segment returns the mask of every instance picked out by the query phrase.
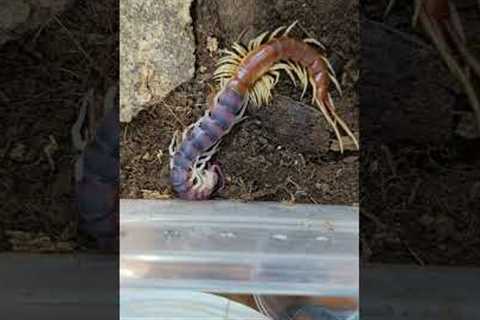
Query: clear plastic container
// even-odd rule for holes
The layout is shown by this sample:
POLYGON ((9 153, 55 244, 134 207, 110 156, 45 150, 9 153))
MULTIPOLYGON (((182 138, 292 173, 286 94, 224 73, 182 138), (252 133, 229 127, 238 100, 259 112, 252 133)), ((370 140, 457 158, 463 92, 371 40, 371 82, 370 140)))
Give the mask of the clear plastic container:
POLYGON ((358 293, 359 258, 358 245, 358 208, 343 206, 306 205, 270 202, 207 201, 197 202, 174 200, 121 200, 120 234, 120 283, 123 288, 147 288, 182 289, 218 293, 239 293, 265 295, 305 295, 345 297, 357 298, 358 293))

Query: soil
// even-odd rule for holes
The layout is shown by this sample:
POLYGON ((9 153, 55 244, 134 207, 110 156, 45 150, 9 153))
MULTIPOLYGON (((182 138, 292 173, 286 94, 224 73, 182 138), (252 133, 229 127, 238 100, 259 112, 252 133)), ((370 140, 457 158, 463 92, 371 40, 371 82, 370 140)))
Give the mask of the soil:
MULTIPOLYGON (((440 142, 416 144, 409 142, 368 143, 368 137, 362 137, 361 167, 358 171, 358 153, 350 151, 341 156, 331 150, 333 136, 328 127, 323 127, 329 134, 328 140, 308 136, 318 142, 319 152, 304 143, 294 144, 297 132, 292 132, 292 139, 281 137, 272 122, 288 121, 267 107, 259 110, 249 107, 249 118, 238 126, 224 142, 217 156, 227 175, 227 186, 219 197, 252 200, 283 200, 318 203, 353 204, 361 200, 361 233, 363 261, 424 264, 479 265, 480 257, 480 172, 479 140, 455 136, 440 142)), ((39 29, 1 47, 0 56, 3 71, 0 75, 0 129, 3 137, 0 141, 0 250, 35 251, 71 251, 86 244, 77 231, 78 216, 73 205, 73 163, 77 155, 71 146, 70 129, 76 119, 81 101, 92 86, 100 97, 118 76, 117 11, 116 1, 79 1, 67 12, 39 29)), ((166 99, 122 128, 122 198, 167 198, 173 196, 168 181, 168 146, 173 132, 196 120, 205 110, 211 77, 219 52, 207 49, 215 38, 221 48, 228 47, 242 30, 225 28, 213 0, 196 1, 192 10, 197 46, 197 71, 194 79, 176 90, 166 99)), ((299 20, 303 28, 326 44, 343 81, 344 97, 334 96, 339 113, 357 134, 359 106, 355 73, 358 69, 359 41, 357 17, 358 6, 327 11, 320 1, 270 1, 257 2, 258 19, 254 19, 249 32, 254 34, 299 20)), ((408 26, 413 10, 410 2, 399 2, 385 22, 382 17, 386 4, 375 1, 362 1, 361 11, 369 18, 411 36, 417 34, 408 26)), ((300 92, 285 78, 274 90, 274 105, 288 97, 290 103, 301 102, 308 105, 309 98, 300 99, 300 92)), ((470 111, 467 101, 460 91, 455 94, 454 111, 470 111)), ((459 13, 471 23, 480 20, 472 18, 475 2, 463 5, 459 13)), ((480 40, 472 27, 466 30, 476 49, 480 40)))
POLYGON ((79 234, 77 226, 78 215, 73 203, 73 163, 78 155, 72 146, 70 130, 77 117, 82 100, 90 88, 94 88, 99 102, 109 85, 118 78, 118 19, 117 0, 103 1, 79 1, 66 12, 49 21, 39 29, 25 35, 19 40, 9 42, 0 48, 0 62, 2 66, 0 76, 0 130, 3 134, 0 143, 0 250, 39 252, 66 252, 83 248, 91 242, 79 234))
MULTIPOLYGON (((343 97, 332 93, 339 114, 346 122, 354 133, 358 134, 358 97, 356 87, 358 72, 359 38, 358 29, 358 6, 348 0, 345 7, 332 5, 332 1, 226 1, 203 0, 194 2, 192 12, 194 19, 194 31, 197 44, 195 78, 178 88, 160 103, 141 113, 131 123, 123 125, 121 147, 121 198, 147 198, 162 199, 174 197, 169 181, 169 160, 168 147, 174 132, 197 120, 205 111, 208 97, 216 83, 211 79, 221 49, 228 48, 245 29, 246 42, 263 31, 272 31, 279 26, 290 25, 296 18, 302 26, 294 29, 293 36, 317 38, 328 47, 328 55, 335 63, 338 78, 342 80, 343 97), (227 10, 230 2, 235 4, 235 12, 227 10), (246 10, 252 14, 237 14, 246 10)), ((339 204, 352 205, 358 203, 358 152, 349 150, 342 155, 334 151, 334 135, 323 119, 309 109, 310 95, 301 100, 301 89, 293 86, 287 76, 283 74, 283 80, 274 88, 272 105, 256 108, 250 105, 247 110, 248 118, 236 126, 223 142, 216 158, 222 165, 226 178, 226 186, 215 198, 254 200, 291 201, 306 203, 339 204), (309 130, 298 133, 298 119, 310 115, 320 120, 309 130), (298 118, 283 115, 274 105, 284 105, 285 99, 298 113, 298 118), (283 128, 281 134, 274 128, 283 128)))
MULTIPOLYGON (((360 97, 362 109, 361 123, 362 141, 360 177, 361 234, 361 252, 363 261, 381 263, 409 263, 421 265, 480 265, 480 152, 480 140, 457 134, 456 129, 459 123, 457 115, 467 112, 467 117, 473 118, 472 110, 460 86, 442 64, 425 75, 418 69, 415 77, 395 82, 396 88, 409 88, 414 81, 416 94, 406 94, 393 97, 392 101, 397 101, 397 107, 401 108, 406 97, 426 110, 411 117, 416 111, 410 112, 409 123, 403 127, 400 135, 395 132, 370 130, 372 112, 367 101, 372 97, 364 97, 365 77, 361 77, 360 97), (423 81, 418 78, 428 79, 423 81)), ((376 1, 363 1, 362 12, 365 19, 376 22, 381 28, 391 30, 390 37, 399 42, 406 40, 410 43, 410 50, 416 50, 416 57, 423 59, 426 53, 414 43, 430 46, 430 40, 418 30, 412 30, 410 23, 413 12, 412 1, 398 2, 387 18, 382 17, 387 6, 376 1)), ((471 31, 480 28, 479 12, 475 1, 456 2, 471 48, 478 47, 480 37, 471 31), (476 12, 477 19, 472 19, 472 12, 476 12)), ((434 49, 425 58, 429 61, 443 61, 434 49)), ((384 66, 376 64, 375 68, 389 70, 384 66)), ((390 59, 395 59, 396 54, 389 54, 390 59)), ((361 57, 368 63, 369 56, 361 57)), ((403 69, 410 68, 407 61, 403 69)), ((389 94, 403 90, 390 90, 389 94)))

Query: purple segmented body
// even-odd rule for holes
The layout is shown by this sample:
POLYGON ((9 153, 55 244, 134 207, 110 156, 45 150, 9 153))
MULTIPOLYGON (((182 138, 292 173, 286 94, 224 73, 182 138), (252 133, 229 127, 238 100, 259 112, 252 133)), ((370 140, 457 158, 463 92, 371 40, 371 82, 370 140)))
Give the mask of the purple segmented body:
POLYGON ((80 214, 80 229, 95 238, 99 248, 103 250, 114 251, 118 250, 119 200, 119 118, 118 106, 116 106, 105 115, 102 121, 97 129, 94 141, 87 145, 82 155, 82 175, 76 183, 76 201, 80 214))
POLYGON ((177 135, 175 135, 170 146, 171 161, 170 165, 171 169, 171 173, 170 180, 173 187, 180 198, 191 200, 198 200, 207 199, 215 191, 223 186, 223 175, 220 167, 216 164, 207 164, 222 139, 242 117, 246 106, 244 97, 232 89, 227 86, 215 98, 213 104, 199 120, 184 131, 183 136, 183 140, 177 149, 177 135))

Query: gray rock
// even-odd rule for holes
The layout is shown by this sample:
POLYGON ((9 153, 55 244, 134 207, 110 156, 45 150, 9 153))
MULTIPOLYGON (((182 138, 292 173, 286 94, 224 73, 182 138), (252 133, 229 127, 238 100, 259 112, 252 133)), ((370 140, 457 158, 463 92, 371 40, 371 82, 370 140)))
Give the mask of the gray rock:
POLYGON ((129 122, 141 111, 153 103, 163 98, 172 90, 193 77, 195 69, 195 46, 190 13, 190 7, 192 0, 122 0, 120 6, 120 122, 129 122))
POLYGON ((47 22, 54 16, 62 12, 74 2, 74 0, 0 0, 0 45, 2 45, 8 41, 17 39, 25 32, 36 29, 47 22))

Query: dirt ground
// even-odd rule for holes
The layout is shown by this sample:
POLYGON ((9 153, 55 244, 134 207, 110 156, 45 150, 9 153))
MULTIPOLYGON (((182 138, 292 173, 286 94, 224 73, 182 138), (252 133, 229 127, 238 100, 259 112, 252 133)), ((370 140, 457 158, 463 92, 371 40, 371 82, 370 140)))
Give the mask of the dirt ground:
MULTIPOLYGON (((289 25, 297 18, 302 27, 295 30, 297 36, 306 37, 302 29, 326 44, 332 56, 337 56, 338 65, 349 65, 337 76, 343 79, 344 96, 333 95, 339 113, 358 137, 358 98, 354 80, 357 69, 359 48, 357 8, 353 1, 347 9, 332 5, 329 12, 321 5, 331 1, 247 1, 236 12, 250 9, 251 2, 255 4, 253 24, 238 22, 238 16, 250 20, 250 15, 235 14, 227 18, 214 0, 195 1, 192 10, 197 48, 196 73, 194 79, 175 90, 161 103, 143 112, 129 124, 124 125, 121 146, 121 198, 168 198, 173 196, 169 181, 169 161, 168 146, 175 130, 181 130, 204 114, 210 85, 216 85, 211 78, 221 52, 210 45, 217 40, 219 49, 228 48, 244 29, 253 35, 284 25, 289 25), (224 19, 238 26, 237 30, 231 31, 224 19)), ((358 152, 348 151, 341 155, 326 148, 322 139, 312 141, 318 148, 303 149, 293 141, 304 138, 295 136, 296 132, 292 132, 290 137, 280 142, 270 124, 274 117, 268 116, 277 111, 271 106, 258 111, 250 105, 247 111, 249 118, 238 125, 224 141, 216 158, 222 165, 226 178, 226 188, 216 197, 231 199, 289 201, 308 203, 341 204, 353 205, 358 202, 358 152)), ((309 103, 309 96, 300 101, 301 89, 293 87, 287 76, 283 74, 283 79, 273 91, 274 98, 273 106, 280 95, 290 97, 295 101, 309 103)), ((335 139, 332 131, 323 123, 329 143, 335 139)), ((283 126, 282 119, 277 117, 277 126, 283 126)))
POLYGON ((65 13, 49 21, 39 29, 25 35, 22 39, 5 44, 0 50, 0 128, 2 134, 0 148, 0 250, 55 252, 70 251, 84 247, 89 242, 78 235, 77 227, 78 215, 73 204, 73 163, 77 155, 71 143, 70 130, 78 115, 81 101, 90 88, 94 88, 99 100, 110 84, 118 78, 118 35, 118 19, 117 0, 103 1, 79 1, 65 13))
MULTIPOLYGON (((455 136, 447 142, 432 144, 393 143, 382 145, 374 144, 362 146, 360 170, 357 152, 348 152, 341 157, 319 142, 319 151, 300 150, 293 141, 281 140, 265 120, 276 111, 267 108, 262 110, 248 109, 249 118, 235 129, 224 142, 217 156, 227 176, 227 186, 219 197, 252 200, 294 200, 298 202, 348 204, 361 203, 361 240, 363 261, 426 264, 479 265, 480 257, 480 166, 479 141, 455 136)), ((0 250, 37 251, 69 251, 83 247, 86 242, 78 235, 76 214, 72 201, 73 163, 76 155, 70 140, 70 129, 76 118, 81 100, 92 86, 100 96, 118 76, 116 64, 118 53, 116 0, 99 2, 78 1, 75 7, 19 41, 13 41, 0 48, 1 71, 0 76, 0 158, 0 250)), ((241 33, 231 31, 224 25, 212 0, 197 1, 192 11, 197 45, 197 70, 195 78, 179 88, 160 104, 142 113, 130 124, 122 126, 122 198, 167 198, 172 196, 168 180, 168 144, 173 132, 194 121, 203 114, 218 51, 208 51, 208 39, 217 39, 219 48, 226 48, 241 33)), ((362 125, 358 123, 359 106, 355 74, 359 67, 358 6, 326 12, 319 1, 261 1, 250 33, 255 34, 298 19, 305 30, 329 46, 329 56, 336 57, 345 96, 333 95, 339 112, 356 134, 362 125)), ((376 1, 362 1, 361 11, 369 18, 409 35, 414 34, 408 24, 412 13, 411 1, 401 3, 392 10, 391 17, 384 23, 382 15, 387 5, 376 1)), ((300 92, 285 78, 274 90, 274 97, 287 97, 308 104, 308 96, 301 101, 300 92)), ((470 110, 466 98, 459 93, 455 109, 470 110)), ((462 17, 473 20, 474 10, 466 5, 461 8, 462 17)), ((470 28, 467 33, 477 48, 480 40, 470 28)), ((330 142, 334 137, 327 127, 330 142)))
MULTIPOLYGON (((425 132, 435 141, 435 137, 445 137, 431 143, 414 141, 385 142, 390 138, 388 132, 380 133, 377 142, 369 142, 373 135, 364 135, 365 125, 361 119, 362 144, 360 176, 361 233, 362 257, 365 262, 398 263, 411 263, 421 265, 480 265, 480 164, 480 139, 470 139, 454 133, 459 120, 455 114, 472 111, 460 87, 450 87, 456 103, 441 105, 426 104, 430 111, 421 120, 435 128, 435 114, 445 106, 447 112, 441 112, 450 126, 443 129, 449 132, 425 132)), ((366 17, 400 33, 392 33, 392 37, 399 35, 406 39, 416 39, 427 44, 429 40, 411 29, 410 23, 413 12, 411 1, 398 3, 393 9, 389 17, 384 20, 383 16, 386 6, 376 1, 363 1, 362 12, 366 17)), ((479 12, 474 1, 457 2, 460 14, 463 20, 470 47, 479 54, 478 46, 480 39, 474 29, 478 30, 479 12)), ((450 83, 452 77, 445 68, 441 72, 444 85, 450 83)), ((425 78, 435 79, 438 75, 433 72, 425 78)), ((439 59, 438 54, 433 54, 430 59, 439 59)), ((398 82, 396 86, 408 86, 403 82, 398 82)), ((414 132, 421 137, 424 132, 414 132)), ((427 87, 427 83, 417 83, 427 87)), ((425 96, 417 96, 419 101, 425 96)))

